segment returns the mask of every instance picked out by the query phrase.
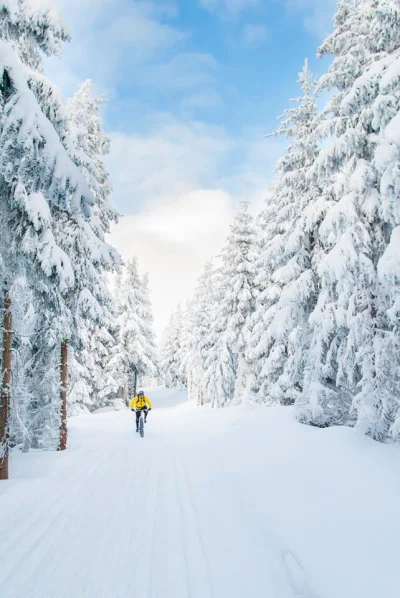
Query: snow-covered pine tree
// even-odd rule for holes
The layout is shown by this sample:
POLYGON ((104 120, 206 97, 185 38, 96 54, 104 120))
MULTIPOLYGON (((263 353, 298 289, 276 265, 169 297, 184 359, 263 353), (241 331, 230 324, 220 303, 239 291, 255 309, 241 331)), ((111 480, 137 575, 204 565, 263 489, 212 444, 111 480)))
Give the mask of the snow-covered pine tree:
POLYGON ((271 198, 274 196, 272 184, 265 200, 263 209, 257 217, 255 223, 256 242, 255 247, 254 282, 257 292, 254 310, 247 322, 246 326, 248 333, 248 343, 246 349, 246 358, 249 364, 244 395, 244 400, 247 402, 259 401, 260 381, 260 372, 262 365, 262 348, 259 344, 265 329, 263 321, 259 317, 263 304, 267 310, 270 302, 269 290, 271 285, 270 281, 273 265, 265 260, 265 252, 271 240, 276 233, 274 217, 275 215, 275 207, 271 198))
MULTIPOLYGON (((60 247, 56 239, 53 213, 62 211, 67 214, 89 214, 93 198, 87 185, 76 167, 70 160, 55 130, 43 113, 28 85, 23 67, 9 44, 0 40, 0 143, 1 245, 2 263, 1 282, 5 306, 12 301, 13 282, 20 276, 26 276, 29 283, 39 296, 56 305, 59 296, 74 284, 74 275, 68 255, 60 247)), ((4 445, 8 432, 3 426, 0 432, 4 465, 7 460, 7 441, 4 445)), ((5 404, 9 389, 6 381, 3 385, 3 396, 5 404)), ((4 407, 3 414, 9 411, 4 407)))
MULTIPOLYGON (((108 141, 101 130, 101 122, 98 111, 102 100, 91 99, 90 84, 85 84, 72 102, 68 114, 56 89, 43 73, 42 55, 59 54, 68 36, 60 18, 52 6, 26 0, 14 0, 3 4, 0 23, 0 35, 15 51, 21 61, 28 85, 33 92, 42 112, 52 124, 59 139, 82 172, 95 199, 90 210, 82 204, 71 208, 67 200, 65 207, 62 201, 49 203, 53 237, 56 243, 68 256, 74 277, 74 287, 68 292, 64 289, 62 297, 49 293, 43 298, 36 298, 35 304, 43 306, 36 324, 44 335, 35 341, 31 371, 31 388, 40 393, 33 402, 42 423, 42 430, 53 430, 42 416, 47 410, 50 420, 56 423, 59 407, 58 390, 60 386, 59 373, 59 346, 66 336, 77 339, 77 333, 83 320, 90 322, 91 332, 95 332, 110 319, 109 307, 112 303, 103 278, 103 272, 114 269, 118 261, 118 256, 104 241, 104 233, 108 231, 108 222, 115 217, 107 203, 110 187, 101 157, 108 151, 108 141), (87 137, 82 132, 86 127, 87 137), (60 338, 54 337, 57 330, 60 338), (86 111, 82 106, 86 101, 86 111)), ((64 176, 60 167, 54 176, 64 176)), ((49 441, 42 438, 41 442, 49 445, 49 441)), ((38 433, 35 442, 44 434, 38 433)), ((31 421, 38 421, 36 415, 31 421)), ((82 332, 83 338, 88 337, 82 332)))
POLYGON ((318 225, 323 216, 324 202, 320 189, 308 176, 308 171, 319 152, 313 134, 317 109, 315 95, 315 83, 307 62, 298 77, 304 94, 295 100, 296 106, 287 110, 281 118, 281 125, 273 135, 284 135, 290 139, 289 147, 277 167, 277 179, 271 189, 264 209, 259 218, 260 253, 256 268, 256 284, 259 289, 255 312, 251 318, 247 356, 251 364, 251 373, 247 385, 247 399, 288 404, 292 403, 302 390, 303 378, 303 366, 308 347, 308 318, 315 304, 316 281, 313 265, 318 225))
POLYGON ((146 272, 142 279, 142 290, 141 294, 142 304, 142 327, 145 341, 144 342, 144 351, 147 356, 147 363, 152 364, 146 370, 142 376, 146 378, 157 378, 159 369, 158 356, 158 350, 154 328, 154 320, 152 304, 150 294, 150 285, 149 274, 146 272))
POLYGON ((119 326, 118 317, 120 313, 117 311, 113 330, 111 331, 113 342, 110 349, 109 358, 105 365, 102 384, 103 387, 99 393, 99 399, 105 404, 111 400, 117 398, 122 398, 127 399, 129 377, 127 373, 126 358, 124 349, 120 341, 119 332, 119 326))
POLYGON ((196 391, 194 371, 194 365, 192 349, 193 335, 193 331, 196 319, 196 314, 194 302, 194 297, 192 297, 186 304, 183 335, 184 338, 183 343, 184 350, 182 352, 182 367, 185 374, 187 391, 189 400, 195 400, 196 391))
POLYGON ((160 370, 164 380, 165 385, 169 388, 182 388, 185 384, 186 374, 182 375, 182 364, 181 360, 182 356, 183 328, 183 314, 181 305, 179 304, 176 309, 171 315, 167 326, 164 331, 161 342, 160 353, 160 370))
POLYGON ((30 444, 34 423, 31 416, 31 406, 34 399, 28 383, 32 354, 32 345, 35 341, 35 337, 37 313, 34 304, 34 297, 32 291, 29 287, 26 277, 22 276, 15 280, 13 294, 14 298, 12 311, 13 319, 13 354, 11 387, 12 407, 10 411, 10 439, 11 447, 20 443, 23 451, 28 451, 30 444))
POLYGON ((107 171, 104 164, 104 156, 108 155, 110 150, 110 141, 104 132, 100 111, 102 106, 107 100, 104 96, 94 97, 91 79, 83 82, 73 97, 68 101, 66 111, 68 130, 68 146, 72 158, 83 174, 87 183, 93 194, 95 202, 92 208, 91 226, 98 235, 110 232, 110 223, 117 221, 117 214, 111 207, 109 203, 112 188, 107 171))
POLYGON ((103 404, 100 396, 103 383, 104 363, 109 360, 109 350, 112 343, 110 328, 112 317, 112 298, 105 280, 106 273, 114 271, 119 265, 119 256, 104 241, 104 236, 110 229, 110 223, 116 220, 116 214, 109 206, 109 198, 112 188, 102 159, 109 151, 109 140, 103 132, 100 111, 101 106, 105 101, 104 97, 93 98, 91 81, 87 80, 82 84, 67 106, 68 130, 68 146, 71 156, 83 175, 95 199, 90 218, 87 222, 76 223, 74 235, 79 234, 85 240, 89 235, 87 246, 84 250, 85 262, 80 268, 80 277, 84 282, 76 315, 77 345, 74 352, 74 358, 71 362, 73 383, 70 399, 74 409, 92 409, 103 404), (91 247, 96 248, 93 254, 89 255, 91 247), (84 272, 85 264, 89 268, 89 272, 84 272))
POLYGON ((326 143, 312 169, 312 174, 331 203, 319 230, 319 238, 324 254, 318 265, 320 288, 317 305, 311 317, 312 331, 311 345, 302 400, 297 404, 300 420, 323 426, 353 420, 364 431, 379 440, 386 438, 398 403, 393 382, 393 370, 387 369, 391 359, 386 350, 392 345, 385 340, 393 333, 393 324, 388 316, 377 271, 379 262, 388 245, 391 234, 399 215, 388 209, 387 198, 382 195, 382 156, 380 150, 390 122, 398 112, 398 67, 394 66, 400 47, 400 7, 398 1, 380 0, 363 0, 357 3, 341 0, 334 21, 334 32, 322 43, 319 56, 334 56, 329 72, 321 78, 319 89, 335 91, 318 119, 317 136, 326 143))
MULTIPOLYGON (((389 385, 391 397, 400 397, 400 374, 398 366, 400 359, 400 296, 399 292, 400 278, 400 209, 399 205, 400 189, 400 113, 398 103, 395 111, 384 110, 385 103, 393 101, 393 96, 398 97, 400 77, 400 58, 398 52, 392 63, 388 68, 379 84, 383 109, 380 115, 385 117, 385 121, 382 125, 380 139, 375 153, 374 164, 381 176, 380 189, 385 220, 389 222, 388 235, 391 230, 390 241, 378 263, 378 271, 380 286, 380 298, 382 302, 382 310, 386 319, 386 330, 382 337, 381 353, 386 356, 385 362, 381 364, 385 378, 384 382, 389 385)), ((400 440, 400 401, 396 400, 393 407, 393 420, 390 431, 390 436, 396 440, 400 440)))
MULTIPOLYGON (((43 72, 43 55, 61 54, 63 43, 69 38, 62 21, 53 6, 27 0, 7 0, 7 2, 2 2, 0 8, 0 37, 8 46, 12 48, 23 69, 26 82, 34 94, 43 115, 50 119, 60 140, 64 141, 66 126, 65 112, 61 96, 58 91, 45 76, 43 72)), ((50 205, 50 211, 63 209, 63 202, 59 200, 58 204, 50 205)), ((60 176, 62 172, 57 172, 55 176, 60 176)), ((54 238, 54 226, 52 226, 54 238)))
POLYGON ((205 382, 206 363, 209 350, 211 348, 208 343, 210 327, 214 321, 216 306, 214 303, 216 279, 214 266, 212 260, 205 265, 204 271, 198 282, 189 310, 189 331, 187 353, 187 370, 189 398, 197 402, 198 405, 202 405, 207 402, 205 382))
POLYGON ((122 275, 118 279, 118 288, 116 297, 119 313, 117 320, 116 343, 111 352, 111 358, 106 369, 107 385, 109 393, 116 395, 120 389, 127 389, 133 392, 133 380, 135 376, 139 382, 143 377, 156 376, 158 367, 153 326, 153 319, 150 300, 147 274, 142 278, 139 273, 137 256, 128 261, 122 275))
MULTIPOLYGON (((392 399, 392 405, 390 424, 390 437, 396 441, 400 441, 400 399, 400 375, 398 365, 400 361, 400 296, 399 292, 400 278, 400 228, 397 224, 392 233, 390 242, 378 264, 378 271, 380 286, 380 297, 382 301, 382 309, 388 326, 380 340, 379 352, 380 358, 379 365, 385 378, 383 382, 392 399)), ((399 138, 397 136, 396 144, 399 138)))
POLYGON ((217 293, 220 299, 207 341, 210 348, 208 352, 206 364, 206 382, 207 394, 211 397, 214 405, 223 406, 235 400, 240 400, 244 384, 242 377, 246 372, 246 366, 244 353, 246 344, 245 333, 245 325, 253 312, 256 295, 254 280, 255 245, 256 240, 254 220, 248 210, 248 201, 242 201, 240 210, 234 220, 226 245, 221 254, 222 263, 220 269, 217 293))
POLYGON ((181 339, 178 357, 179 365, 179 371, 180 385, 186 388, 188 387, 189 375, 189 362, 190 356, 189 351, 192 320, 192 309, 191 302, 188 300, 182 313, 181 339))
POLYGON ((51 1, 43 2, 32 0, 3 0, 0 4, 0 37, 10 45, 23 65, 28 85, 33 92, 45 116, 50 120, 63 143, 67 144, 67 117, 63 98, 58 88, 44 74, 43 56, 58 56, 62 54, 64 43, 69 41, 70 37, 62 18, 51 1))
POLYGON ((380 195, 374 215, 373 229, 376 235, 375 243, 378 253, 374 261, 378 271, 377 294, 375 301, 376 317, 370 335, 369 347, 362 346, 363 356, 362 379, 360 390, 353 404, 357 417, 357 426, 377 439, 386 438, 388 432, 391 438, 399 440, 400 388, 400 372, 398 366, 400 359, 399 293, 400 261, 399 227, 400 223, 399 186, 400 60, 400 2, 381 2, 373 15, 373 32, 379 32, 381 57, 368 68, 361 83, 364 88, 375 90, 375 96, 371 104, 373 114, 371 128, 380 135, 373 152, 372 168, 376 170, 377 186, 380 195), (375 89, 379 80, 379 91, 375 89))
POLYGON ((172 347, 172 331, 174 324, 174 313, 172 313, 169 318, 167 324, 164 329, 161 337, 160 350, 160 374, 164 384, 168 388, 173 387, 177 377, 171 371, 171 367, 174 363, 174 355, 172 347))

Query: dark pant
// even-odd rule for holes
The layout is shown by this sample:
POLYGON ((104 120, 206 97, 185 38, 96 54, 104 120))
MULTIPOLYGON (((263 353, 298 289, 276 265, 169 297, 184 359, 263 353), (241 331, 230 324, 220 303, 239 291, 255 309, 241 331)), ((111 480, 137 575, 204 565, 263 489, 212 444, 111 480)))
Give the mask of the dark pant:
POLYGON ((137 429, 139 425, 139 420, 141 412, 144 412, 144 418, 146 423, 148 413, 148 409, 146 406, 145 408, 137 410, 136 411, 136 425, 137 429))

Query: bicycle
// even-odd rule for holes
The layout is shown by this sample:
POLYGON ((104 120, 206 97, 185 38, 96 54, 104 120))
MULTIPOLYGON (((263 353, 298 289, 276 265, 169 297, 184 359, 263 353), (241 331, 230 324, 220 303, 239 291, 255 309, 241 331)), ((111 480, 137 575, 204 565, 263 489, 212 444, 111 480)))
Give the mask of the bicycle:
POLYGON ((143 438, 144 436, 144 417, 145 411, 144 409, 142 410, 138 410, 140 414, 138 422, 139 432, 141 437, 143 438))

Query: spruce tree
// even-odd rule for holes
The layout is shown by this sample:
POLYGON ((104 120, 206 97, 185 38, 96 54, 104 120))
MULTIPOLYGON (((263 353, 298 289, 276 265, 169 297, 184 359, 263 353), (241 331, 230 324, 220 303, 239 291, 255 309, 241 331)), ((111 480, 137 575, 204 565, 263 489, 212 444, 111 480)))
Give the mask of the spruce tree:
POLYGON ((209 331, 213 321, 216 307, 214 303, 216 281, 215 270, 213 262, 209 262, 204 266, 204 271, 195 290, 193 299, 191 302, 189 310, 190 315, 189 320, 189 332, 187 352, 187 365, 189 398, 197 402, 199 406, 209 401, 206 392, 205 377, 207 356, 210 349, 209 342, 209 331))
POLYGON ((116 396, 122 388, 123 392, 132 391, 134 378, 137 382, 144 378, 157 375, 158 366, 152 315, 147 276, 141 277, 138 268, 138 259, 136 257, 129 260, 121 275, 117 277, 115 297, 118 311, 115 333, 115 343, 111 351, 111 357, 105 369, 106 380, 100 396, 112 395, 116 396))
POLYGON ((397 401, 386 372, 389 356, 384 348, 387 329, 392 327, 381 297, 382 290, 378 275, 378 264, 388 245, 394 224, 393 216, 385 211, 385 201, 382 195, 382 177, 376 161, 381 139, 389 122, 398 110, 396 94, 386 92, 381 87, 393 62, 398 56, 400 37, 400 8, 398 3, 385 0, 367 0, 357 3, 341 1, 334 21, 335 29, 322 45, 318 55, 335 57, 327 74, 321 78, 318 88, 334 92, 320 116, 315 135, 326 142, 311 170, 311 175, 324 190, 329 206, 319 230, 319 238, 323 251, 318 267, 320 289, 316 308, 311 316, 312 334, 303 395, 298 411, 300 419, 319 425, 352 422, 379 441, 387 437, 397 401))
POLYGON ((160 370, 164 380, 165 385, 169 388, 180 388, 185 385, 186 374, 183 370, 182 365, 183 325, 183 313, 180 303, 171 315, 162 337, 160 351, 160 370))
POLYGON ((259 219, 260 256, 257 262, 256 281, 259 291, 254 314, 251 321, 247 354, 254 374, 249 377, 247 392, 249 397, 262 401, 292 404, 302 391, 304 364, 308 348, 309 331, 308 318, 315 304, 316 282, 315 264, 318 226, 324 214, 324 204, 319 187, 307 175, 318 153, 318 148, 313 135, 317 110, 315 94, 315 83, 307 62, 298 77, 304 94, 295 100, 296 106, 287 110, 281 118, 282 122, 274 135, 284 135, 290 139, 289 147, 277 167, 277 179, 271 189, 264 210, 259 219))
MULTIPOLYGON (((56 307, 62 294, 72 287, 75 281, 70 259, 56 238, 55 213, 76 214, 89 214, 93 199, 89 189, 76 167, 69 158, 54 128, 42 111, 27 82, 24 70, 12 48, 8 43, 0 40, 0 146, 1 152, 0 169, 1 217, 2 290, 5 304, 12 303, 13 282, 20 276, 25 276, 37 295, 37 300, 56 307)), ((9 432, 1 429, 2 453, 6 455, 8 449, 4 440, 9 432)), ((8 409, 5 405, 6 421, 8 409)))
POLYGON ((104 157, 109 151, 109 140, 103 132, 100 109, 105 100, 102 96, 98 98, 93 97, 91 80, 83 83, 67 105, 68 138, 68 146, 71 156, 83 175, 95 199, 89 221, 78 223, 70 237, 81 235, 86 245, 78 252, 78 256, 85 254, 85 263, 79 264, 80 278, 84 283, 77 306, 75 327, 76 331, 74 358, 72 362, 72 375, 74 379, 70 400, 77 407, 92 409, 102 405, 100 394, 103 384, 104 363, 108 360, 111 341, 110 329, 112 317, 112 298, 105 279, 106 274, 115 270, 119 265, 119 255, 104 242, 105 234, 109 232, 111 222, 116 220, 116 215, 109 205, 109 199, 112 189, 103 161, 104 157))
POLYGON ((206 362, 207 393, 213 397, 213 404, 223 406, 233 401, 237 390, 237 401, 244 385, 242 379, 238 379, 238 372, 244 376, 245 360, 244 354, 246 341, 244 332, 246 323, 250 317, 254 308, 256 293, 254 282, 255 242, 255 231, 253 218, 248 211, 248 203, 244 200, 231 228, 231 232, 221 256, 221 263, 218 285, 218 292, 220 299, 210 330, 208 343, 210 347, 206 362))
POLYGON ((67 113, 59 94, 43 73, 43 55, 61 54, 62 47, 68 36, 54 8, 22 0, 13 0, 2 6, 0 17, 1 54, 3 71, 1 126, 2 161, 3 195, 7 200, 2 204, 3 260, 9 270, 3 272, 4 286, 11 290, 16 276, 25 276, 35 295, 34 304, 39 312, 35 323, 42 336, 37 333, 31 347, 32 352, 24 383, 33 397, 30 408, 32 421, 42 422, 31 436, 34 443, 49 443, 38 430, 50 430, 53 437, 60 421, 60 354, 62 341, 77 338, 77 319, 82 312, 93 320, 99 318, 101 302, 98 298, 105 297, 105 285, 99 282, 99 272, 113 269, 117 260, 116 254, 104 242, 107 220, 98 215, 105 212, 103 199, 98 200, 97 192, 78 171, 74 141, 69 129, 67 113), (7 185, 13 193, 8 197, 7 185))

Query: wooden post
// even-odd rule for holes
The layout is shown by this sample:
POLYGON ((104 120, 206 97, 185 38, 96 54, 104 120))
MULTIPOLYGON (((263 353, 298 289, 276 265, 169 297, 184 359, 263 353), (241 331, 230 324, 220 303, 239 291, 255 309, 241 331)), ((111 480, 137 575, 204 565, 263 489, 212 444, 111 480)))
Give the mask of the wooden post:
POLYGON ((61 416, 60 435, 59 450, 61 451, 66 450, 67 446, 67 387, 68 365, 68 341, 64 340, 61 345, 61 391, 60 395, 61 401, 61 416))
POLYGON ((2 377, 0 401, 0 480, 8 480, 9 443, 9 421, 10 399, 11 372, 12 362, 12 322, 11 299, 8 293, 8 289, 6 286, 4 301, 3 332, 2 359, 2 377))

